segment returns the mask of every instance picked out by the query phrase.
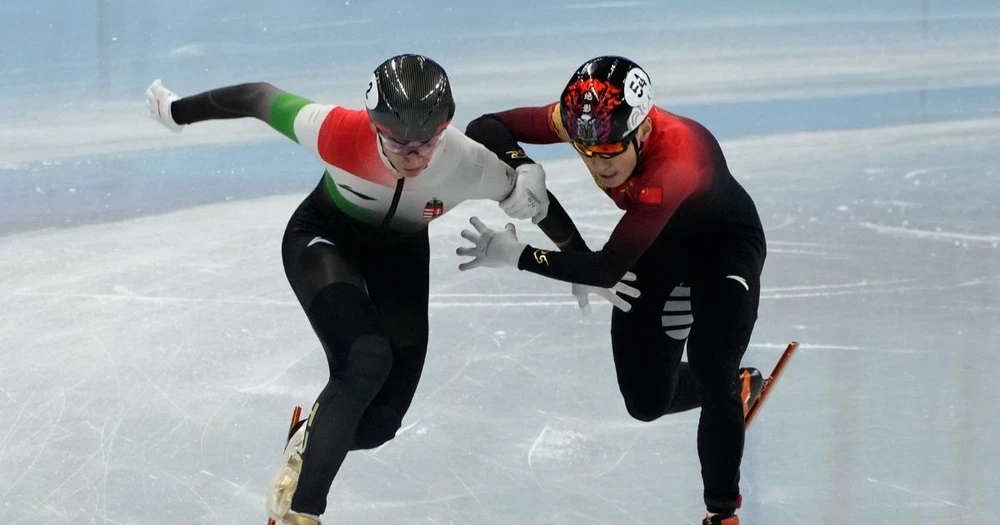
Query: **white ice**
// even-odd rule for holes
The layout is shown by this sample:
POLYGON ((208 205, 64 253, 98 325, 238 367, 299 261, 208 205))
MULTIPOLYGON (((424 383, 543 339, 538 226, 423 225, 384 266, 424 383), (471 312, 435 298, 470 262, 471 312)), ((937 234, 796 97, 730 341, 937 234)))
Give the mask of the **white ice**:
MULTIPOLYGON (((1000 11, 986 3, 965 2, 951 10, 932 2, 926 32, 919 2, 897 2, 872 13, 856 3, 819 4, 796 15, 743 13, 710 21, 645 2, 553 3, 519 29, 514 18, 492 26, 470 9, 432 1, 413 16, 461 26, 424 45, 452 58, 465 119, 515 103, 546 103, 583 55, 567 59, 541 45, 594 39, 604 12, 651 11, 647 19, 608 22, 614 32, 636 26, 644 31, 633 55, 648 62, 664 105, 688 103, 695 113, 714 104, 787 104, 843 98, 842 112, 859 124, 758 133, 733 132, 721 138, 731 168, 756 200, 769 237, 760 316, 745 363, 768 369, 790 339, 803 345, 748 438, 743 468, 744 524, 915 523, 945 525, 1000 522, 991 507, 1000 468, 1000 389, 993 369, 1000 340, 1000 54, 1000 11), (926 117, 886 124, 872 115, 882 109, 851 107, 858 95, 926 91, 931 112, 936 91, 957 89, 981 97, 926 117), (474 32, 515 56, 488 66, 447 47, 470 42, 474 32), (648 33, 658 20, 687 39, 648 33), (553 23, 580 16, 578 27, 553 23)), ((348 103, 378 59, 406 48, 402 36, 378 48, 351 47, 351 65, 334 88, 319 87, 341 48, 316 42, 318 35, 374 26, 395 8, 361 1, 326 8, 318 3, 300 12, 249 14, 220 19, 221 35, 188 19, 189 37, 146 52, 120 51, 125 66, 112 66, 107 89, 92 84, 93 63, 58 60, 58 46, 42 54, 66 78, 48 77, 28 58, 0 69, 0 85, 19 94, 0 105, 0 209, 62 197, 34 226, 4 228, 0 254, 0 519, 6 523, 193 524, 264 523, 264 489, 279 454, 292 405, 310 405, 327 379, 325 358, 283 276, 278 245, 286 220, 320 174, 305 153, 253 121, 193 127, 176 136, 157 128, 142 114, 141 93, 158 68, 175 72, 186 92, 214 86, 183 66, 219 61, 252 62, 254 49, 270 59, 253 76, 348 103), (206 204, 112 218, 98 213, 63 221, 83 195, 132 191, 105 185, 116 170, 141 181, 179 177, 196 192, 219 170, 230 168, 233 185, 264 187, 264 179, 288 176, 295 186, 260 197, 236 188, 206 204), (273 164, 263 167, 234 154, 264 150, 273 164), (74 78, 87 87, 54 104, 42 94, 72 92, 74 78), (264 26, 288 40, 258 43, 264 26), (329 68, 318 74, 307 52, 322 56, 329 68), (283 42, 284 63, 266 52, 283 42), (74 194, 60 177, 75 177, 74 194)), ((493 203, 468 203, 432 224, 431 346, 419 391, 396 439, 376 451, 350 454, 330 496, 326 523, 385 524, 697 524, 704 511, 695 442, 696 411, 641 424, 629 418, 620 399, 611 358, 607 302, 581 317, 567 285, 508 270, 457 271, 459 232, 473 213, 494 225, 506 220, 493 203)), ((620 213, 592 183, 569 149, 560 148, 545 161, 551 187, 594 247, 602 245, 620 213)), ((111 3, 112 27, 138 35, 149 28, 138 2, 111 3)), ((23 46, 51 15, 4 5, 0 17, 22 21, 23 46)), ((210 71, 216 85, 248 79, 242 73, 210 71)), ((533 225, 518 224, 522 239, 546 245, 533 225)), ((153 210, 167 197, 152 192, 137 201, 153 210)), ((156 25, 154 44, 172 33, 156 25)), ((603 52, 588 40, 584 55, 603 52)), ((92 18, 92 7, 74 7, 92 18)))

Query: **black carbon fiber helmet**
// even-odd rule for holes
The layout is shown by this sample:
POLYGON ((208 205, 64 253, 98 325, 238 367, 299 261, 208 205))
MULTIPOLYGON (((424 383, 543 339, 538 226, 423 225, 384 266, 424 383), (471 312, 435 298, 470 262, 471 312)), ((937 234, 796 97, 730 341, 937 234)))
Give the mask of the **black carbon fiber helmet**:
POLYGON ((560 116, 565 129, 574 142, 587 145, 609 144, 624 141, 632 135, 652 109, 652 87, 647 73, 633 61, 619 56, 601 56, 588 61, 578 68, 569 81, 560 98, 560 116))
POLYGON ((425 141, 441 132, 454 117, 455 105, 449 80, 445 71, 438 63, 422 55, 405 54, 390 58, 376 68, 366 90, 366 105, 369 117, 381 133, 401 142, 414 142, 425 141))

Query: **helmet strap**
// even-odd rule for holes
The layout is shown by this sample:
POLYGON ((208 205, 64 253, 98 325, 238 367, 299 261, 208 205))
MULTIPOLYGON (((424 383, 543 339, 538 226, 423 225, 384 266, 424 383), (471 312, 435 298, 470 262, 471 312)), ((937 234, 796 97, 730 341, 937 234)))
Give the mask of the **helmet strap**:
POLYGON ((637 174, 641 170, 644 154, 643 156, 642 143, 638 142, 637 134, 632 136, 631 142, 636 152, 636 163, 635 167, 631 173, 630 172, 629 178, 637 174))

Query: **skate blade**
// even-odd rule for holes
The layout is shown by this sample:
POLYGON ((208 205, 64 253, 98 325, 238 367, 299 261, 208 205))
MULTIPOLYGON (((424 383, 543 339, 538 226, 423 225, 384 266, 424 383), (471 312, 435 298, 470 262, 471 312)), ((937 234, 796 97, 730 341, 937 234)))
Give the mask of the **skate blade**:
POLYGON ((747 430, 758 415, 760 410, 768 398, 770 393, 774 388, 781 377, 788 362, 799 346, 798 342, 792 340, 788 345, 769 376, 764 380, 760 394, 756 402, 745 417, 745 430, 747 430))

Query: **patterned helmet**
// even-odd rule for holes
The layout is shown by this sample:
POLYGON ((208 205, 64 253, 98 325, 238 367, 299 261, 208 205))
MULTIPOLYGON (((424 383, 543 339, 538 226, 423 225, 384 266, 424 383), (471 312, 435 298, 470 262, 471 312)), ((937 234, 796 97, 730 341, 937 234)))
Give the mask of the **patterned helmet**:
POLYGON ((637 64, 626 58, 615 56, 601 56, 588 61, 578 68, 569 81, 560 98, 560 114, 563 126, 574 142, 586 145, 596 145, 616 143, 628 140, 650 112, 652 105, 652 87, 647 73, 637 64))

